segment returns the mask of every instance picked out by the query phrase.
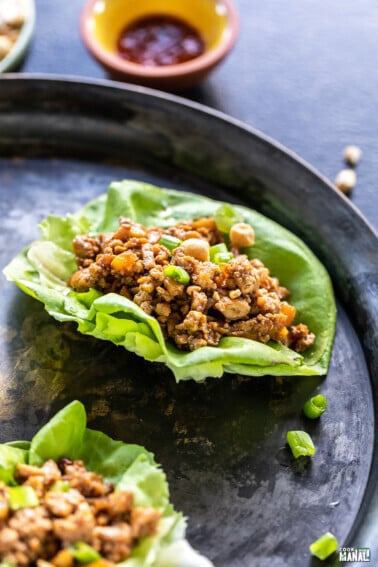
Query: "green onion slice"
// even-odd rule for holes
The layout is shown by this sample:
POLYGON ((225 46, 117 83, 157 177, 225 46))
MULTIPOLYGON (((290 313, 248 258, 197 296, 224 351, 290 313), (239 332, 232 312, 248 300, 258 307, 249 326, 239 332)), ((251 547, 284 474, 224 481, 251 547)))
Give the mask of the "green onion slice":
POLYGON ((229 253, 229 251, 225 243, 220 243, 210 247, 209 251, 210 253, 210 259, 213 263, 215 260, 215 256, 220 253, 229 253))
POLYGON ((286 439, 295 458, 302 456, 311 456, 316 453, 316 449, 310 436, 307 432, 303 431, 287 431, 286 439))
POLYGON ((9 507, 13 511, 24 508, 30 508, 35 507, 39 505, 39 499, 34 489, 30 486, 14 486, 8 488, 9 507))
POLYGON ((50 491, 63 492, 67 492, 69 491, 71 487, 68 481, 58 480, 51 485, 49 489, 50 491))
POLYGON ((217 226, 220 231, 227 234, 230 230, 231 226, 239 222, 241 222, 241 218, 231 205, 227 204, 222 204, 224 205, 219 206, 214 215, 214 219, 217 226))
POLYGON ((100 554, 92 547, 86 543, 81 541, 78 541, 68 548, 73 558, 77 561, 84 564, 91 563, 98 560, 102 558, 100 554))
POLYGON ((188 272, 183 268, 179 266, 169 265, 164 268, 163 272, 165 276, 170 277, 179 283, 184 284, 186 284, 190 282, 190 276, 188 272))
POLYGON ((320 394, 311 398, 304 404, 303 409, 304 414, 310 419, 314 419, 318 418, 326 411, 327 407, 327 400, 324 395, 320 394))
POLYGON ((216 254, 215 253, 214 262, 216 264, 226 263, 228 262, 234 258, 233 254, 230 252, 221 252, 216 254))
POLYGON ((159 242, 160 245, 164 246, 169 250, 171 251, 178 247, 182 242, 181 240, 175 237, 168 234, 163 234, 159 242))
POLYGON ((339 547, 338 542, 335 536, 330 532, 326 532, 310 545, 309 548, 311 554, 321 560, 324 560, 334 553, 339 547))

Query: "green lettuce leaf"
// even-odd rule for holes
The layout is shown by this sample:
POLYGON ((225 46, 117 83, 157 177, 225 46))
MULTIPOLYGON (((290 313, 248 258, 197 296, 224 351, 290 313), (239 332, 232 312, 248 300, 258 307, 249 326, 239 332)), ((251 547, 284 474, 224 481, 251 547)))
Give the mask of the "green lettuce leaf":
POLYGON ((212 563, 194 550, 185 539, 186 519, 172 507, 169 501, 169 490, 165 474, 156 463, 153 455, 141 446, 114 440, 100 431, 91 430, 86 427, 86 412, 82 403, 75 400, 61 410, 44 426, 39 431, 30 442, 18 441, 0 445, 0 479, 10 485, 15 484, 14 473, 17 464, 22 463, 40 466, 48 459, 57 460, 62 457, 83 460, 87 468, 103 476, 106 480, 115 484, 115 490, 128 490, 134 493, 134 501, 137 506, 150 506, 160 511, 162 515, 157 532, 154 536, 143 538, 133 550, 130 558, 118 564, 127 567, 212 567, 212 563))
POLYGON ((15 446, 10 446, 3 444, 0 447, 0 481, 4 482, 8 485, 12 485, 17 484, 14 478, 14 473, 16 469, 17 464, 27 462, 27 451, 23 449, 19 448, 15 446))
POLYGON ((5 275, 25 292, 44 303, 46 309, 56 320, 76 322, 79 331, 124 347, 149 361, 165 363, 172 371, 177 381, 191 379, 200 382, 211 376, 220 377, 225 371, 253 376, 268 375, 326 375, 330 358, 335 328, 336 312, 332 286, 326 270, 307 246, 295 235, 257 212, 241 206, 232 206, 241 221, 253 226, 256 236, 256 244, 246 250, 249 257, 259 258, 291 293, 290 301, 297 309, 297 322, 305 323, 316 335, 315 344, 301 355, 281 345, 272 342, 266 345, 247 339, 232 337, 223 338, 218 347, 204 347, 191 352, 183 352, 164 339, 158 322, 130 300, 113 293, 104 295, 94 290, 84 293, 76 293, 66 285, 67 279, 76 269, 71 243, 75 234, 107 232, 117 229, 119 215, 129 217, 148 226, 168 227, 182 220, 213 214, 222 203, 199 195, 160 188, 135 181, 112 182, 107 193, 89 203, 74 215, 64 218, 51 216, 41 223, 42 237, 18 255, 4 270, 5 275))

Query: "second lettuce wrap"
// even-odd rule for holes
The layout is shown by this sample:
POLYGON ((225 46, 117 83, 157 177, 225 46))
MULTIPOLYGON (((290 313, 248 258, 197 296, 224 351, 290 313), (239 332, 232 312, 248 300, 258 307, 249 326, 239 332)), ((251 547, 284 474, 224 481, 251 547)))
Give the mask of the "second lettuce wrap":
MULTIPOLYGON (((31 441, 18 441, 0 444, 0 480, 10 487, 16 485, 14 477, 17 465, 24 464, 41 467, 48 459, 57 461, 61 458, 79 459, 83 461, 87 469, 101 475, 106 481, 114 484, 115 490, 128 491, 133 494, 135 506, 149 506, 160 512, 161 516, 156 534, 141 539, 127 559, 116 564, 121 567, 213 567, 211 562, 194 550, 185 538, 186 520, 182 514, 175 511, 169 500, 169 489, 165 474, 155 460, 153 455, 143 447, 135 444, 127 444, 111 438, 100 431, 93 430, 86 427, 87 419, 85 408, 81 402, 74 400, 55 415, 36 434, 31 441)), ((10 567, 9 563, 2 562, 1 567, 10 567)))

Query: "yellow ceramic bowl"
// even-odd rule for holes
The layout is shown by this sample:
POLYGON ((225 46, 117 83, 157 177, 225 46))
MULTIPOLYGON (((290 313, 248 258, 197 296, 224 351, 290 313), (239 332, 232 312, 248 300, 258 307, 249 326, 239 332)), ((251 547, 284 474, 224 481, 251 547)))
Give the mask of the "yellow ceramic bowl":
POLYGON ((230 0, 89 0, 83 9, 81 24, 82 37, 90 52, 112 75, 130 82, 171 90, 192 86, 201 80, 228 54, 235 42, 238 32, 238 17, 230 0), (138 19, 158 15, 173 16, 186 22, 197 30, 205 42, 205 53, 191 60, 183 63, 154 67, 130 62, 117 55, 117 41, 123 29, 129 24, 138 19))

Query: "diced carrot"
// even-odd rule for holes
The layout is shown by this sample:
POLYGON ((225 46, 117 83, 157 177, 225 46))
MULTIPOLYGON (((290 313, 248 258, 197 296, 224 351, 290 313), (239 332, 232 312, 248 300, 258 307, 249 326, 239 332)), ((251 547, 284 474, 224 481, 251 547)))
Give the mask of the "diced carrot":
POLYGON ((115 239, 123 241, 121 242, 126 242, 130 236, 130 227, 131 226, 127 225, 126 226, 121 224, 117 230, 115 232, 112 238, 115 239))
POLYGON ((9 508, 8 504, 5 500, 1 499, 0 502, 0 521, 6 520, 8 518, 9 512, 9 508))
POLYGON ((275 338, 276 340, 285 344, 288 334, 288 329, 285 327, 283 327, 283 328, 279 330, 275 336, 275 338))
POLYGON ((261 308, 263 308, 265 305, 266 304, 266 300, 263 296, 259 296, 256 301, 257 306, 261 308))
POLYGON ((133 252, 127 251, 116 256, 115 256, 111 263, 111 267, 115 272, 119 272, 124 275, 132 273, 134 271, 135 265, 138 259, 136 255, 133 252))
POLYGON ((285 321, 286 326, 287 326, 291 325, 294 320, 296 313, 296 308, 293 306, 285 302, 282 302, 281 305, 280 312, 286 316, 286 323, 285 321))
POLYGON ((74 563, 74 559, 72 555, 68 549, 63 549, 56 554, 52 560, 51 558, 51 563, 56 567, 71 567, 74 563))

